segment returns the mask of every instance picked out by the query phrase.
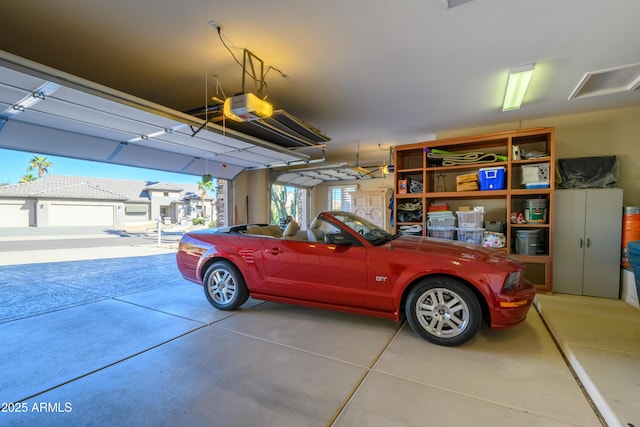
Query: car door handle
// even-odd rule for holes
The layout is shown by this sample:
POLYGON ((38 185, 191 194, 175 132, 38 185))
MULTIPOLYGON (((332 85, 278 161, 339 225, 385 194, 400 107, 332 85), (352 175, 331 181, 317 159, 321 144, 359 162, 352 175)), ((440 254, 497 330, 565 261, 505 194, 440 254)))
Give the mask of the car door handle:
POLYGON ((281 249, 277 248, 268 248, 270 249, 265 249, 265 252, 274 255, 278 255, 282 253, 283 252, 281 249))

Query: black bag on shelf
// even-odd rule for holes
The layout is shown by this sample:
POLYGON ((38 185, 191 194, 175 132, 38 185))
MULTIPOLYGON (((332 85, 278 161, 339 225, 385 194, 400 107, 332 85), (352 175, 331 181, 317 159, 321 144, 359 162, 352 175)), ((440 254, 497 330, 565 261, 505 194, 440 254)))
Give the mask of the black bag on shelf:
POLYGON ((591 157, 560 159, 558 161, 558 169, 561 180, 559 186, 562 188, 614 188, 617 186, 618 164, 616 156, 604 156, 600 157, 591 157))

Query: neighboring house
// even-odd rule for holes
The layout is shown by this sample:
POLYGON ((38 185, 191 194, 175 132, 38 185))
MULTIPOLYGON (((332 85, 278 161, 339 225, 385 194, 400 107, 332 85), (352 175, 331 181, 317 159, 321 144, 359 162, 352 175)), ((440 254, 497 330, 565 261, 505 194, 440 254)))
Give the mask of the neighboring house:
MULTIPOLYGON (((85 225, 108 226, 122 226, 154 221, 161 218, 164 223, 185 223, 191 219, 202 215, 202 201, 196 184, 182 184, 103 178, 51 175, 46 175, 45 180, 0 186, 0 227, 44 227, 85 225)), ((216 217, 215 199, 208 196, 205 200, 207 217, 216 217)))

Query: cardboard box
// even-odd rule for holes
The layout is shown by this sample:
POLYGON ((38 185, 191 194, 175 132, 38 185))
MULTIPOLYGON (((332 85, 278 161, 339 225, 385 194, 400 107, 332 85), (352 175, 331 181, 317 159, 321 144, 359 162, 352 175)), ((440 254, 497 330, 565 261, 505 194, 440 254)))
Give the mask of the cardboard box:
POLYGON ((470 191, 479 190, 478 173, 471 173, 469 174, 460 175, 456 177, 456 191, 470 191))

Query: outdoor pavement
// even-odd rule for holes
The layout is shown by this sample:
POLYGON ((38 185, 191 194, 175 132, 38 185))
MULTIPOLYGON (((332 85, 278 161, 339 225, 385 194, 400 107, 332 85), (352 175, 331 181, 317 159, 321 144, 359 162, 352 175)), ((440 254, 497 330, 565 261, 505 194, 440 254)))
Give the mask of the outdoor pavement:
POLYGON ((215 311, 205 300, 201 287, 184 280, 175 266, 175 240, 160 247, 147 241, 155 235, 139 236, 145 244, 98 246, 107 242, 131 242, 111 232, 86 230, 43 239, 21 240, 35 244, 31 250, 6 250, 18 240, 0 236, 0 402, 11 402, 13 412, 0 411, 0 425, 19 426, 149 425, 337 426, 406 425, 640 426, 637 398, 640 393, 640 312, 621 301, 558 295, 540 295, 524 324, 502 331, 481 330, 477 338, 464 347, 448 348, 431 345, 418 338, 407 325, 367 317, 251 300, 236 312, 215 311), (66 243, 68 248, 37 250, 44 241, 66 243), (95 241, 95 248, 73 248, 82 242, 95 241))

